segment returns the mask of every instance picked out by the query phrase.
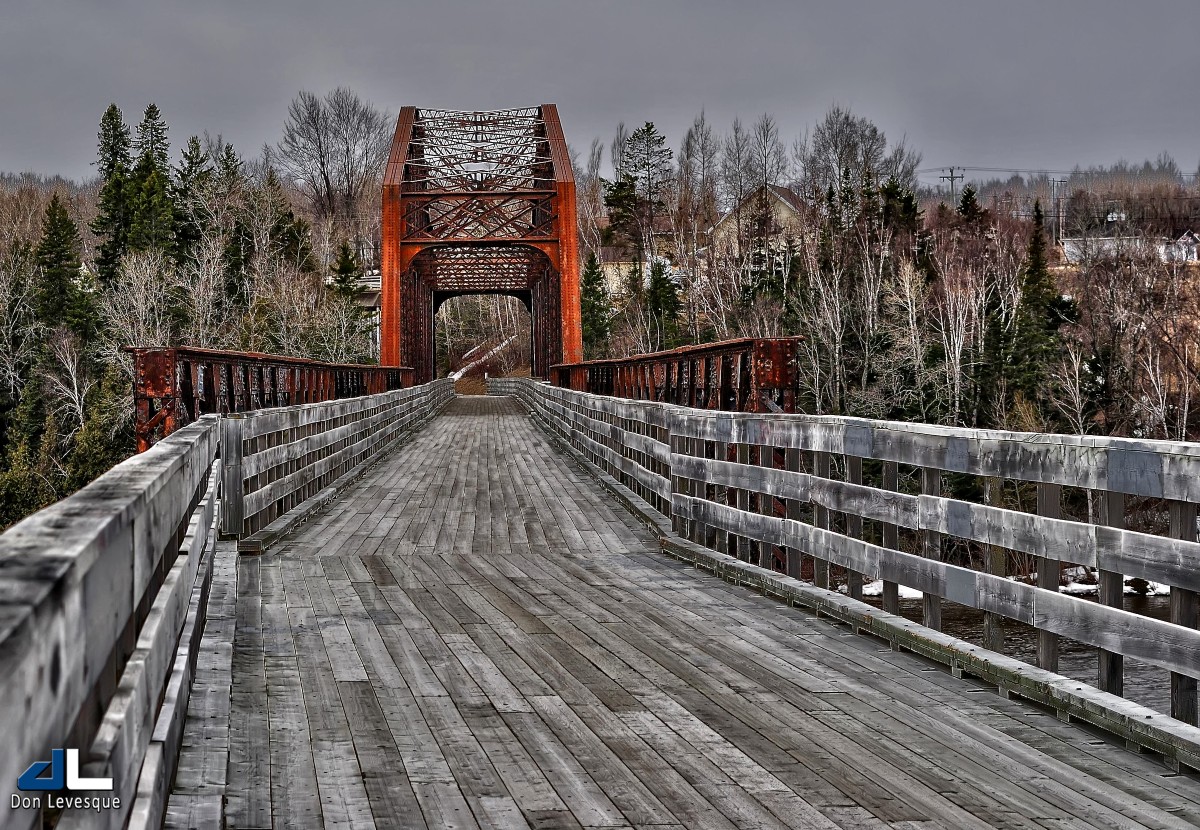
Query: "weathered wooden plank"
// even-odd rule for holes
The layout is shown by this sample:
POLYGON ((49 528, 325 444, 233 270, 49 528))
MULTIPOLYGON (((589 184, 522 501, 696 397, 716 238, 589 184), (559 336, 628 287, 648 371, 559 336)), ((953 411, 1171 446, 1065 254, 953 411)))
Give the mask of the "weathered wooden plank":
MULTIPOLYGON (((1171 716, 1187 724, 1197 725, 1197 682, 1195 677, 1172 671, 1170 680, 1171 688, 1171 716)), ((1170 622, 1194 630, 1200 622, 1198 597, 1195 591, 1172 586, 1170 596, 1170 622)), ((1197 505, 1173 500, 1169 505, 1170 535, 1175 538, 1194 541, 1197 534, 1197 505)))
MULTIPOLYGON (((1119 653, 1102 648, 1098 654, 1098 689, 1120 696, 1123 692, 1123 656, 1119 653)), ((1110 607, 1122 608, 1124 601, 1124 567, 1115 564, 1111 567, 1098 569, 1098 602, 1110 607)), ((1098 495, 1098 524, 1119 531, 1123 529, 1125 520, 1124 514, 1126 498, 1124 494, 1100 491, 1098 495)), ((1135 574, 1140 569, 1130 568, 1135 574)))
MULTIPOLYGON (((1040 629, 1037 634, 1036 658, 1038 667, 1058 673, 1058 641, 1055 634, 1040 629)), ((1039 516, 1057 519, 1061 514, 1061 486, 1053 484, 1042 483, 1037 485, 1037 511, 1039 516)), ((1058 560, 1040 556, 1037 560, 1037 587, 1057 593, 1060 587, 1060 565, 1058 560)))

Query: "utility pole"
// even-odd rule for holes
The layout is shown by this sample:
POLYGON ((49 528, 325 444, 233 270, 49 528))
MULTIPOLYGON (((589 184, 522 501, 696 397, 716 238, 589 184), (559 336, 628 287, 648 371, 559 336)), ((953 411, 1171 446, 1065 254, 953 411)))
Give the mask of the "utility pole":
POLYGON ((960 172, 956 175, 955 170, 957 169, 961 170, 963 168, 957 168, 952 165, 949 169, 949 174, 940 176, 940 179, 944 181, 949 180, 951 190, 952 204, 957 205, 956 186, 956 181, 964 179, 964 174, 960 172))
POLYGON ((1067 179, 1052 179, 1051 182, 1054 188, 1056 207, 1057 231, 1057 240, 1061 241, 1063 234, 1063 230, 1065 207, 1063 201, 1063 193, 1064 187, 1067 183, 1067 179))

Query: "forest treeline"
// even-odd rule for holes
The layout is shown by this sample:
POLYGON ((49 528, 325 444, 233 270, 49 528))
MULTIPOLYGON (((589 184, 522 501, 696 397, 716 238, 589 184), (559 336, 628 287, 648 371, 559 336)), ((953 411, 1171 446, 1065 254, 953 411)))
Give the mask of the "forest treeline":
MULTIPOLYGON (((719 136, 701 113, 674 150, 651 121, 631 132, 621 127, 609 148, 612 178, 601 176, 604 146, 597 140, 577 166, 582 240, 587 257, 583 275, 585 350, 590 357, 613 356, 741 336, 803 335, 801 377, 803 411, 981 427, 1180 439, 1196 436, 1197 418, 1191 399, 1197 383, 1196 266, 1164 259, 1154 240, 1195 218, 1200 192, 1162 158, 1139 185, 1124 164, 1115 169, 1112 192, 1082 189, 1055 203, 1050 220, 1034 193, 989 185, 990 201, 968 185, 953 204, 920 190, 915 175, 921 156, 852 112, 836 106, 806 136, 786 143, 770 115, 719 136), (1082 261, 1067 268, 1051 241, 1049 220, 1082 238, 1110 237, 1104 244, 1084 245, 1082 261), (1121 204, 1120 218, 1096 222, 1097 205, 1121 204), (1132 222, 1129 216, 1171 216, 1171 226, 1132 222)), ((1088 181, 1104 184, 1102 171, 1091 170, 1088 181)))
POLYGON ((357 302, 358 285, 375 236, 369 219, 381 157, 377 142, 390 126, 386 117, 344 89, 322 98, 302 93, 293 103, 280 145, 248 160, 222 139, 190 137, 172 162, 166 121, 151 103, 133 130, 114 104, 99 121, 97 179, 84 184, 32 176, 7 176, 0 192, 0 527, 72 492, 133 452, 132 360, 125 348, 181 345, 305 356, 337 362, 374 361, 373 323, 357 302), (356 136, 337 154, 314 158, 311 148, 339 131, 356 136), (338 175, 322 175, 337 164, 338 175), (305 189, 314 180, 328 185, 305 189))
MULTIPOLYGON (((1133 166, 1088 171, 1050 205, 1039 181, 991 182, 948 202, 918 188, 919 153, 860 116, 836 106, 803 137, 785 140, 770 115, 720 131, 701 113, 675 146, 650 121, 575 155, 587 357, 617 356, 741 336, 802 335, 801 398, 804 411, 974 426, 1182 439, 1197 433, 1191 397, 1196 380, 1196 269, 1162 259, 1144 239, 1187 225, 1200 194, 1162 157, 1141 179, 1133 166), (1120 237, 1120 244, 1091 246, 1080 263, 1065 268, 1048 231, 1120 237), (1123 227, 1110 227, 1118 199, 1123 227)), ((151 103, 132 126, 114 104, 99 120, 96 178, 84 183, 26 175, 0 178, 0 527, 73 491, 132 452, 132 363, 124 347, 185 345, 292 354, 342 362, 375 360, 374 322, 355 301, 363 271, 379 267, 381 177, 392 129, 392 117, 343 88, 322 96, 302 92, 292 101, 278 142, 248 157, 217 136, 191 136, 172 154, 165 117, 151 103)), ((513 298, 457 297, 439 311, 437 335, 443 369, 498 349, 491 365, 509 371, 527 362, 529 316, 513 298)))

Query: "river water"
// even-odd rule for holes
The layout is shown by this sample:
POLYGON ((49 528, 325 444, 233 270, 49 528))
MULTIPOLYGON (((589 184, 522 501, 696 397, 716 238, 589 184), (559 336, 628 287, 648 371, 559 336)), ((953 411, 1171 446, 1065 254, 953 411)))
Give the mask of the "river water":
MULTIPOLYGON (((1166 670, 1126 657, 1124 661, 1124 698, 1166 714, 1170 714, 1170 689, 1169 674, 1166 670)), ((1098 649, 1068 639, 1059 639, 1059 674, 1096 686, 1098 671, 1098 649)), ((943 632, 978 645, 982 645, 983 615, 981 611, 952 603, 942 602, 943 632)), ((1003 654, 1036 665, 1036 628, 1006 618, 1003 622, 1005 645, 1003 654)), ((1124 610, 1167 621, 1169 613, 1169 596, 1142 596, 1134 594, 1125 596, 1124 610)), ((900 600, 900 615, 917 622, 922 622, 922 600, 900 600)), ((879 606, 879 597, 867 597, 865 601, 879 606)))

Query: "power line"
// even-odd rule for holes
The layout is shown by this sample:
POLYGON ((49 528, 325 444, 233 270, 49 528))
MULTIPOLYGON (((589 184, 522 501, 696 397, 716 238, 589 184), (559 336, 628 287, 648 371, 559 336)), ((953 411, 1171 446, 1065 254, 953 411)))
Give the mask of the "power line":
MULTIPOLYGON (((915 171, 916 175, 922 174, 941 173, 947 170, 952 171, 1002 173, 1007 173, 1025 175, 1099 176, 1120 175, 1154 175, 1157 171, 1144 172, 1140 169, 1129 169, 1121 172, 1091 169, 1056 170, 1041 168, 1034 169, 1012 168, 1001 168, 977 166, 967 166, 956 165, 920 169, 915 171)), ((1181 173, 1175 174, 1175 177, 1183 179, 1196 179, 1200 173, 1181 173)))

